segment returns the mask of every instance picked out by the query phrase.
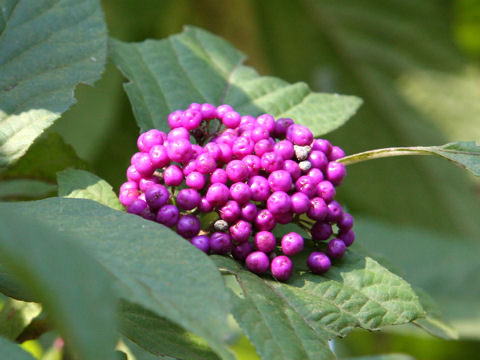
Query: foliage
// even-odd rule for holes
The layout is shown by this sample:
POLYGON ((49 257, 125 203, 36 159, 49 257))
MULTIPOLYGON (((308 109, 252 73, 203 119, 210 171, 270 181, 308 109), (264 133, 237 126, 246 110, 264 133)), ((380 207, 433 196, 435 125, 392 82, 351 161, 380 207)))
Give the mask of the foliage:
MULTIPOLYGON (((78 83, 92 84, 104 71, 107 49, 107 32, 99 0, 0 0, 0 108, 0 199, 10 202, 0 202, 0 291, 7 296, 0 314, 0 354, 7 359, 33 358, 15 343, 39 320, 48 319, 43 331, 56 332, 66 341, 66 352, 81 359, 233 359, 232 340, 244 333, 262 359, 336 359, 329 340, 346 336, 356 327, 369 330, 410 323, 442 338, 456 338, 458 329, 461 336, 478 337, 479 314, 476 305, 479 288, 475 236, 480 228, 475 215, 480 209, 470 181, 448 164, 421 159, 383 161, 354 167, 339 194, 354 213, 362 214, 356 223, 358 243, 323 276, 313 276, 304 267, 305 258, 296 257, 297 271, 287 284, 253 274, 231 259, 204 255, 170 229, 123 212, 114 189, 121 180, 117 173, 108 181, 86 170, 125 169, 132 136, 117 130, 103 137, 93 166, 79 158, 73 148, 54 132, 42 133, 74 103, 73 90, 78 83), (240 328, 228 325, 232 314, 240 328), (394 222, 411 224, 402 230, 394 222)), ((297 3, 233 2, 233 9, 258 14, 258 31, 269 34, 261 51, 252 49, 252 54, 267 53, 271 69, 293 82, 259 74, 254 68, 244 64, 246 56, 227 41, 198 27, 188 26, 181 33, 158 40, 131 42, 109 39, 109 57, 129 81, 124 86, 140 131, 156 128, 166 130, 167 113, 194 102, 229 103, 243 114, 258 115, 267 111, 277 117, 290 117, 312 129, 316 136, 328 135, 352 152, 380 146, 404 146, 395 148, 375 150, 346 157, 345 162, 409 153, 438 155, 480 175, 479 147, 473 142, 457 142, 439 146, 418 146, 444 143, 444 136, 429 125, 431 121, 419 91, 441 76, 464 80, 467 62, 449 39, 448 28, 443 22, 446 4, 432 0, 421 2, 322 1, 307 0, 297 3), (358 94, 366 101, 353 122, 341 128, 362 104, 361 98, 336 92, 358 94), (424 81, 412 82, 412 76, 421 73, 424 81), (291 30, 297 25, 303 29, 298 34, 291 30)), ((97 107, 91 106, 77 126, 95 125, 97 107)), ((117 8, 130 17, 130 6, 104 1, 105 10, 117 8)), ((410 359, 409 355, 389 354, 355 359, 410 359)), ((106 80, 118 87, 120 78, 109 67, 106 80)), ((182 8, 176 1, 165 1, 157 9, 182 8)), ((53 346, 49 356, 61 356, 62 350, 53 346)), ((459 84, 457 95, 469 88, 459 84)), ((229 20, 239 17, 231 11, 229 20)))

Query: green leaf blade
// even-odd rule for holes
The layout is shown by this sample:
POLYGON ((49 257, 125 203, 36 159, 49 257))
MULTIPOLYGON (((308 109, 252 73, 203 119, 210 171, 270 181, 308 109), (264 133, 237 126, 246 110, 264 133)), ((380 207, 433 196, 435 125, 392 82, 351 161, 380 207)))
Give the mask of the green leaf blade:
POLYGON ((115 40, 110 42, 113 61, 130 81, 124 86, 131 102, 138 125, 142 132, 154 127, 163 130, 168 130, 167 115, 174 110, 184 109, 192 102, 208 102, 217 106, 227 102, 243 115, 247 114, 257 116, 263 113, 269 113, 276 117, 292 116, 298 123, 310 126, 317 137, 340 126, 352 116, 362 102, 356 97, 313 93, 305 83, 290 84, 280 79, 259 76, 254 69, 242 65, 246 57, 224 40, 198 28, 188 27, 183 32, 160 41, 148 40, 141 43, 128 44, 115 40))
POLYGON ((117 210, 124 210, 124 208, 121 204, 111 185, 99 177, 87 171, 74 169, 70 169, 57 173, 58 191, 60 197, 90 199, 99 202, 99 203, 117 210))
POLYGON ((4 12, 0 29, 0 93, 0 171, 11 164, 24 154, 33 141, 65 111, 74 103, 73 90, 78 83, 93 84, 99 77, 104 68, 106 55, 106 29, 99 1, 95 0, 62 0, 55 2, 44 0, 33 1, 29 0, 9 0, 0 10, 4 12))
POLYGON ((20 347, 20 345, 14 343, 0 336, 0 356, 2 359, 17 360, 34 360, 34 357, 20 347))
POLYGON ((442 157, 447 159, 464 168, 472 173, 476 176, 480 176, 480 146, 473 142, 457 142, 446 144, 442 146, 438 147, 431 147, 430 151, 442 157))

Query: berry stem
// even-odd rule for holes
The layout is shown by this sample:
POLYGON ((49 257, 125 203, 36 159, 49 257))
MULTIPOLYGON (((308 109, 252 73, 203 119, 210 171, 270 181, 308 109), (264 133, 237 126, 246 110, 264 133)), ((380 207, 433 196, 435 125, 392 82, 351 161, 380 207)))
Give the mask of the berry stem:
POLYGON ((381 158, 398 156, 415 155, 432 155, 431 147, 418 146, 416 147, 395 147, 379 149, 371 150, 347 156, 343 157, 335 161, 345 164, 343 165, 349 165, 369 160, 381 158))

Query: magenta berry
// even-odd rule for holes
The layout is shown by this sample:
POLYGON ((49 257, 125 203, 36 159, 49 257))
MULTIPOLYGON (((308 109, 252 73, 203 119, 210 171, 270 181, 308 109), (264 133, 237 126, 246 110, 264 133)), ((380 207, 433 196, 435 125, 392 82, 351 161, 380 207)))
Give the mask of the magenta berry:
POLYGON ((241 207, 241 215, 242 219, 249 222, 253 222, 257 215, 258 211, 256 206, 252 203, 247 203, 241 207))
POLYGON ((254 240, 255 247, 256 249, 265 253, 269 253, 273 251, 275 249, 276 245, 276 240, 274 235, 269 231, 260 231, 255 235, 254 240))
POLYGON ((169 198, 169 194, 168 190, 164 185, 156 184, 148 189, 145 193, 146 202, 150 208, 155 211, 159 209, 168 202, 169 198))
POLYGON ((187 189, 189 188, 180 190, 177 196, 177 203, 178 207, 184 210, 191 210, 197 207, 200 201, 200 195, 197 190, 193 189, 187 189))
POLYGON ((268 182, 270 187, 272 191, 282 191, 287 192, 291 190, 292 186, 292 180, 290 174, 285 170, 276 170, 271 173, 268 177, 268 182))
POLYGON ((240 261, 244 261, 249 254, 253 251, 253 247, 250 242, 246 241, 247 242, 242 243, 239 245, 234 246, 231 250, 232 255, 235 259, 240 261))
POLYGON ((305 193, 299 192, 295 192, 291 197, 291 207, 292 211, 296 214, 301 214, 305 213, 310 209, 311 205, 310 199, 305 193))
POLYGON ((211 184, 218 183, 226 184, 228 180, 228 177, 226 171, 222 169, 217 169, 211 174, 210 178, 211 184))
POLYGON ((197 235, 190 239, 190 243, 196 247, 203 252, 208 254, 210 250, 210 240, 208 236, 204 235, 197 235))
POLYGON ((171 186, 176 186, 180 185, 183 181, 184 176, 182 171, 178 165, 174 164, 167 167, 164 172, 164 181, 166 185, 171 186))
POLYGON ((326 168, 326 177, 333 185, 338 186, 342 183, 343 178, 345 177, 346 173, 345 165, 334 161, 330 162, 329 162, 326 168))
POLYGON ((205 184, 205 179, 204 175, 199 172, 194 171, 192 172, 186 176, 186 185, 190 187, 191 188, 199 190, 203 188, 205 184))
POLYGON ((236 201, 232 200, 228 201, 227 201, 225 205, 220 209, 220 216, 221 218, 229 223, 233 223, 235 221, 239 218, 241 214, 241 210, 240 207, 236 201))
POLYGON ((276 223, 274 215, 268 210, 264 209, 259 212, 258 213, 255 219, 255 225, 257 229, 262 230, 268 231, 273 229, 275 227, 276 223))
POLYGON ((342 240, 338 238, 333 238, 328 244, 327 253, 330 258, 335 259, 340 259, 344 254, 346 250, 346 246, 343 240, 342 240))
POLYGON ((281 245, 283 253, 288 256, 292 256, 297 254, 301 251, 303 250, 304 244, 304 240, 302 236, 297 233, 293 232, 292 232, 283 236, 281 240, 281 245))
POLYGON ((242 182, 238 182, 233 184, 230 188, 230 197, 234 200, 238 202, 239 204, 243 204, 249 201, 251 197, 251 191, 250 187, 246 184, 242 182))
POLYGON ((192 215, 184 215, 179 218, 177 225, 177 230, 178 234, 188 239, 193 237, 197 235, 199 233, 200 229, 200 221, 196 216, 192 215))
POLYGON ((232 247, 231 240, 230 236, 226 233, 220 232, 216 232, 211 235, 210 240, 210 250, 216 254, 223 255, 225 255, 230 252, 232 247))
POLYGON ((177 207, 173 205, 168 205, 168 204, 163 206, 158 210, 156 218, 156 221, 170 228, 176 225, 179 219, 180 213, 177 207))
POLYGON ((240 160, 231 160, 227 165, 225 170, 229 179, 234 182, 238 182, 246 180, 249 172, 246 164, 240 160))
POLYGON ((267 209, 274 215, 278 214, 287 213, 291 210, 291 201, 290 197, 286 192, 282 191, 276 191, 270 195, 270 196, 267 200, 267 209))
POLYGON ((250 253, 245 260, 245 264, 248 269, 253 272, 257 274, 259 274, 263 273, 269 268, 270 262, 268 256, 263 252, 259 251, 255 251, 251 253, 250 253))
POLYGON ((331 265, 331 261, 327 255, 321 252, 312 252, 308 258, 307 263, 308 268, 315 274, 322 274, 326 272, 330 269, 331 265))
POLYGON ((283 255, 275 257, 271 262, 271 266, 270 267, 272 274, 277 280, 281 281, 285 281, 289 279, 292 274, 293 270, 293 264, 291 260, 286 256, 283 255))
POLYGON ((246 242, 250 236, 252 232, 252 227, 250 223, 243 220, 240 220, 230 227, 230 235, 232 239, 232 241, 236 243, 236 244, 240 244, 246 242))
POLYGON ((225 185, 221 183, 214 183, 209 187, 206 194, 206 200, 214 206, 218 206, 216 207, 222 206, 226 203, 229 197, 229 188, 225 185))

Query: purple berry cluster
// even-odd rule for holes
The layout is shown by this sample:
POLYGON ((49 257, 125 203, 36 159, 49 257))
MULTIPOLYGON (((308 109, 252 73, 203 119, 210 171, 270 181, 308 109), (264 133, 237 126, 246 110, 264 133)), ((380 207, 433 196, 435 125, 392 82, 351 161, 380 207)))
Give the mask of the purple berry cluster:
POLYGON ((340 259, 354 240, 353 219, 334 198, 336 193, 335 188, 341 184, 346 172, 344 165, 335 161, 345 155, 342 149, 331 145, 326 139, 314 139, 310 130, 288 118, 275 119, 269 113, 258 116, 242 116, 229 105, 214 106, 210 104, 193 103, 185 110, 174 111, 168 116, 169 134, 153 129, 140 135, 137 142, 139 151, 132 156, 127 172, 127 181, 120 188, 120 201, 129 212, 172 228, 198 248, 208 254, 232 255, 236 260, 243 261, 250 271, 260 274, 269 270, 276 279, 286 281, 291 275, 294 267, 290 257, 304 250, 304 237, 292 231, 277 239, 273 233, 277 224, 295 223, 307 231, 320 251, 313 252, 308 258, 307 264, 312 273, 321 274, 329 270, 332 259, 340 259), (219 218, 202 230, 199 214, 216 212, 219 218))

